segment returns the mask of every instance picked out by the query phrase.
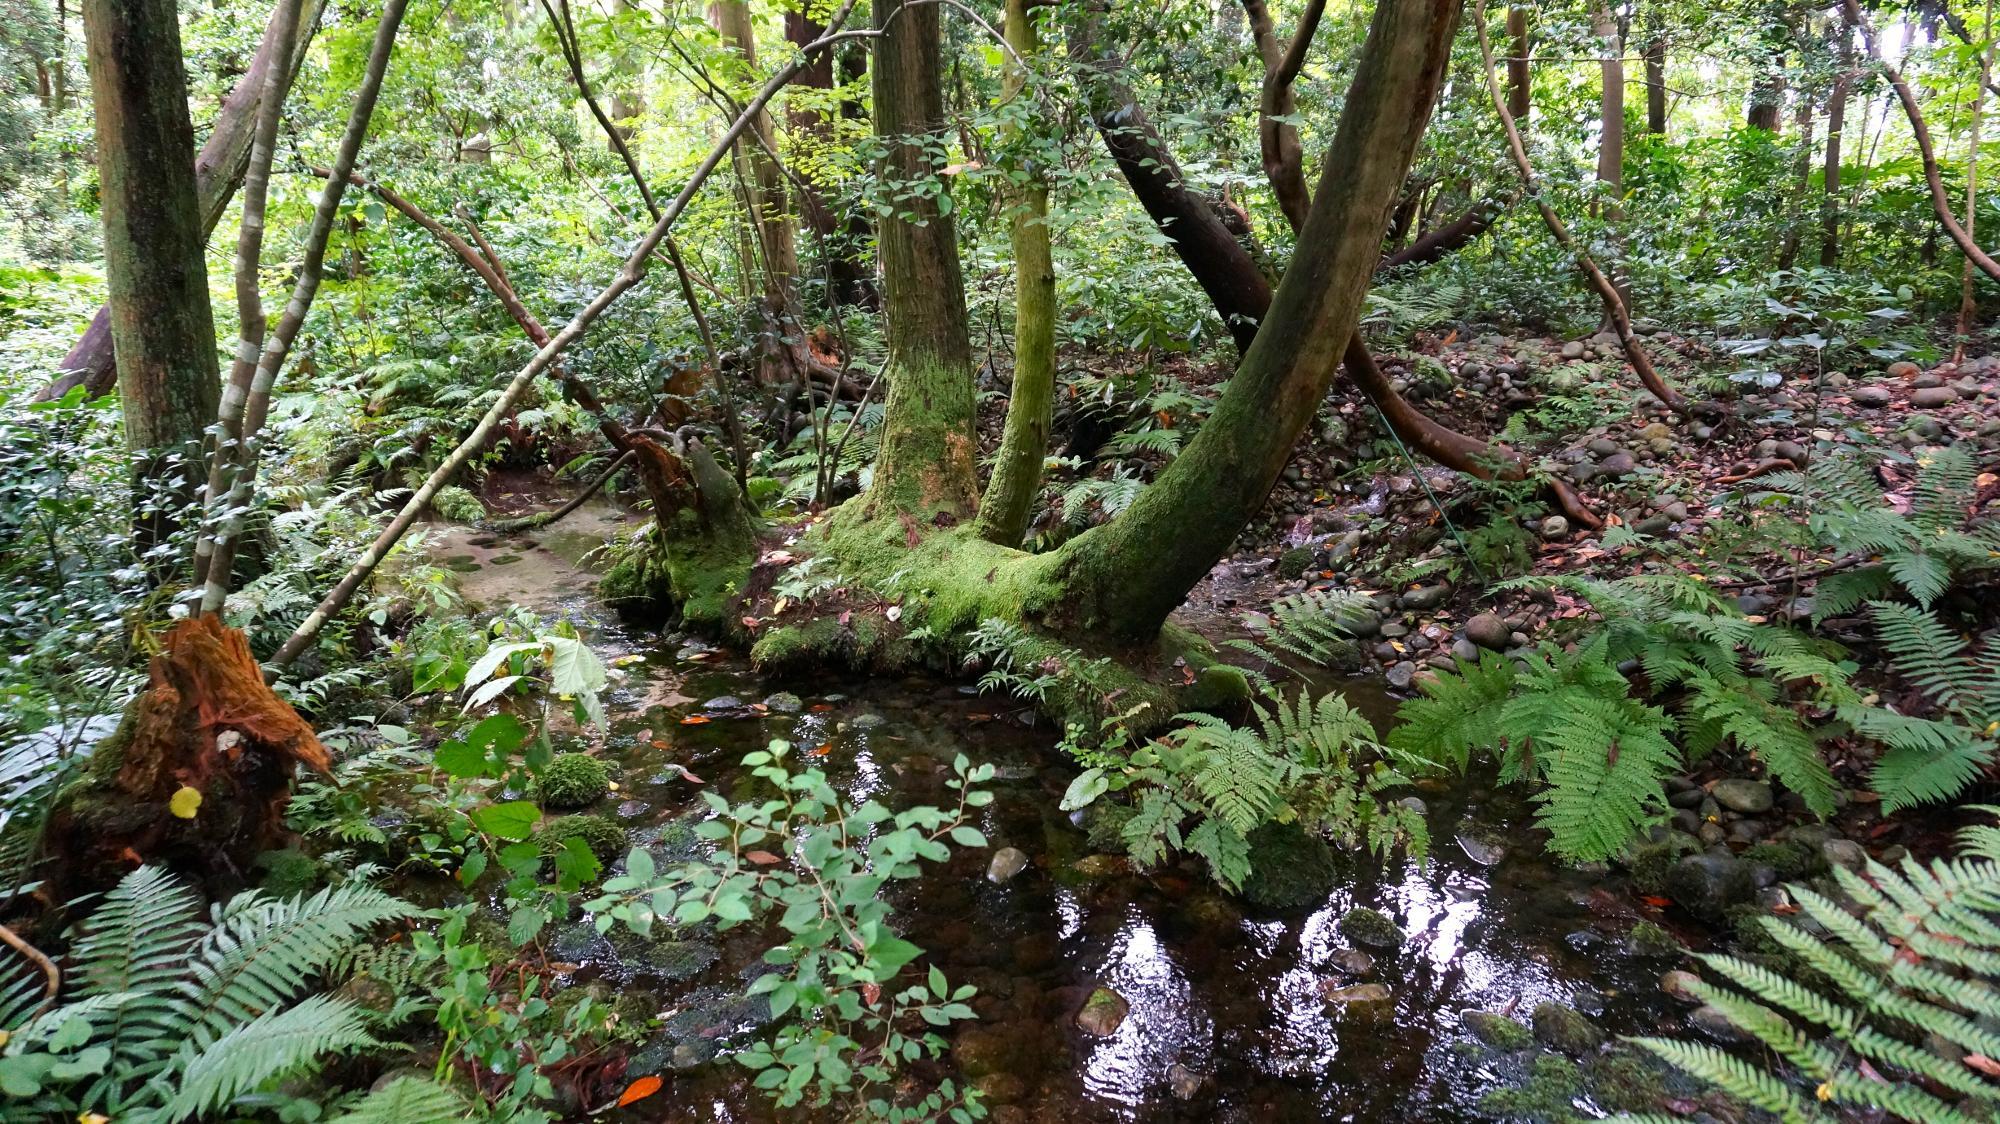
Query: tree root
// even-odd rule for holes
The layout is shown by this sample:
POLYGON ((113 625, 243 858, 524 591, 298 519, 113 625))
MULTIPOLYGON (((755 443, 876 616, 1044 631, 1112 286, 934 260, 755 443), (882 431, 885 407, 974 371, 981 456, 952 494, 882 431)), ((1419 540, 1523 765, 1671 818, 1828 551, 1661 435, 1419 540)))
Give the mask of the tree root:
POLYGON ((1726 485, 1738 483, 1779 471, 1795 471, 1798 466, 1789 458, 1770 458, 1759 463, 1745 472, 1718 478, 1715 483, 1726 485))

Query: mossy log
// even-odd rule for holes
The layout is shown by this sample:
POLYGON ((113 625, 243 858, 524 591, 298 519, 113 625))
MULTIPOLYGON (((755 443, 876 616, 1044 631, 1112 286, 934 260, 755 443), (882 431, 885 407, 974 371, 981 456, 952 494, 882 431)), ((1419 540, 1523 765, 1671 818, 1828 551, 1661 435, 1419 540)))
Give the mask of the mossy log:
POLYGON ((52 870, 51 885, 62 899, 109 886, 139 864, 162 864, 224 892, 241 886, 257 854, 280 845, 285 835, 283 819, 297 765, 326 774, 331 761, 311 727, 269 688, 243 634, 208 614, 174 624, 151 663, 147 688, 129 705, 116 732, 95 747, 85 775, 59 793, 44 830, 40 851, 52 870))

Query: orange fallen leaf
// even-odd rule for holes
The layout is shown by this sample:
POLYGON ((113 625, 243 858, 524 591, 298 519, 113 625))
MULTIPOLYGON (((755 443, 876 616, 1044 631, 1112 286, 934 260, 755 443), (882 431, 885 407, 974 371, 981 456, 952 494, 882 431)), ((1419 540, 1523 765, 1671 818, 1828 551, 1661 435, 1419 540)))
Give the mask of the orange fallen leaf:
POLYGON ((808 751, 810 755, 817 757, 822 757, 827 755, 831 751, 831 747, 830 743, 821 743, 808 751))
POLYGON ((684 716, 681 720, 681 724, 686 725, 694 725, 705 724, 711 721, 709 717, 697 714, 684 716))
POLYGON ((759 850, 754 850, 744 853, 744 858, 757 865, 776 865, 783 861, 780 857, 767 851, 759 850))
POLYGON ((672 748, 670 743, 662 739, 653 739, 650 744, 655 748, 664 749, 672 748))
POLYGON ((1963 1059, 1966 1065, 1979 1071, 1989 1076, 2000 1077, 2000 1063, 1982 1054, 1969 1054, 1963 1059))
POLYGON ((1639 898, 1644 904, 1656 908, 1666 908, 1672 905, 1671 899, 1656 895, 1643 895, 1639 898))
POLYGON ((648 1075, 631 1082, 620 1095, 616 1103, 618 1107, 629 1105, 657 1093, 663 1086, 663 1080, 657 1075, 648 1075))
POLYGON ((813 712, 826 712, 834 709, 833 704, 823 703, 810 705, 809 710, 813 712))

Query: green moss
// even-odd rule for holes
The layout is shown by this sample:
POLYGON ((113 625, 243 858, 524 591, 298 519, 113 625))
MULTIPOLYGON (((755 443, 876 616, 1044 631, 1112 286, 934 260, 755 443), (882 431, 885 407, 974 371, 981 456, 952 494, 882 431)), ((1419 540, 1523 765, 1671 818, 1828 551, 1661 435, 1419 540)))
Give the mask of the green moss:
POLYGON ((266 892, 281 897, 293 897, 312 889, 323 881, 325 867, 317 858, 295 848, 263 852, 257 857, 256 864, 263 873, 259 886, 266 892))
POLYGON ((1384 913, 1367 907, 1354 907, 1341 917, 1339 924, 1340 932, 1354 943, 1378 949, 1399 949, 1405 938, 1404 932, 1384 913))
POLYGON ((602 798, 609 790, 609 769, 600 759, 581 753, 563 753, 555 756, 536 779, 536 787, 544 808, 571 809, 586 807, 602 798))
POLYGON ((1634 925, 1628 936, 1627 947, 1632 954, 1644 957, 1678 957, 1686 951, 1681 942, 1659 925, 1644 920, 1634 925))
POLYGON ((1272 823, 1255 828, 1248 836, 1251 873, 1245 880, 1240 895, 1253 906, 1275 912, 1287 912, 1315 906, 1324 901, 1338 879, 1332 851, 1323 840, 1293 825, 1272 823))
POLYGON ((1573 1007, 1553 1002, 1544 1002, 1532 1011, 1531 1021, 1535 1038, 1544 1044, 1568 1054, 1581 1056, 1593 1053, 1604 1043, 1604 1033, 1573 1007))
POLYGON ((625 851, 626 832, 607 818, 592 813, 559 817, 542 821, 534 834, 544 853, 553 853, 562 848, 570 838, 580 839, 602 863, 610 863, 625 851))
POLYGON ((1286 550, 1279 556, 1275 568, 1279 577, 1290 579, 1297 579, 1303 576, 1312 563, 1314 552, 1312 548, 1300 546, 1286 550))
POLYGON ((1542 1054, 1536 1058, 1526 1078, 1517 1086, 1493 1090, 1480 1099, 1479 1108, 1485 1113, 1498 1117, 1521 1118, 1558 1124, 1567 1124, 1582 1119, 1575 1107, 1575 1102, 1584 1092, 1584 1073, 1576 1063, 1558 1054, 1542 1054))
POLYGON ((1131 806, 1107 800, 1099 800, 1091 805, 1085 819, 1086 840, 1093 851, 1122 854, 1128 850, 1122 832, 1136 813, 1131 806))
POLYGON ((1773 868, 1781 881, 1795 881, 1819 876, 1828 870, 1822 849, 1796 841, 1762 843, 1745 850, 1740 857, 1751 865, 1767 865, 1773 868))
POLYGON ((1517 1020, 1501 1014, 1477 1010, 1466 1010, 1461 1015, 1461 1025, 1488 1048, 1504 1052, 1511 1052, 1523 1049, 1532 1044, 1533 1038, 1528 1028, 1517 1020))
POLYGON ((1621 1044, 1607 1051, 1594 1061, 1589 1069, 1589 1083, 1592 1100, 1600 1107, 1615 1113, 1641 1113, 1658 1111, 1668 1097, 1666 1073, 1658 1060, 1621 1044))

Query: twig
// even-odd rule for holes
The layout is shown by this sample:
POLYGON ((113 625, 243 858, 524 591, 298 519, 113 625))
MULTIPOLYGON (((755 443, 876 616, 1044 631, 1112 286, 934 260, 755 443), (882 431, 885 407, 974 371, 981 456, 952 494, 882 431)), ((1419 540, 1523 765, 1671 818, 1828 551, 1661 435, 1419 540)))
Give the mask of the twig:
POLYGON ((51 959, 19 936, 8 926, 0 923, 0 940, 39 967, 46 978, 46 990, 44 999, 36 1009, 33 1017, 37 1017, 51 1009, 60 992, 61 976, 59 969, 51 959))

